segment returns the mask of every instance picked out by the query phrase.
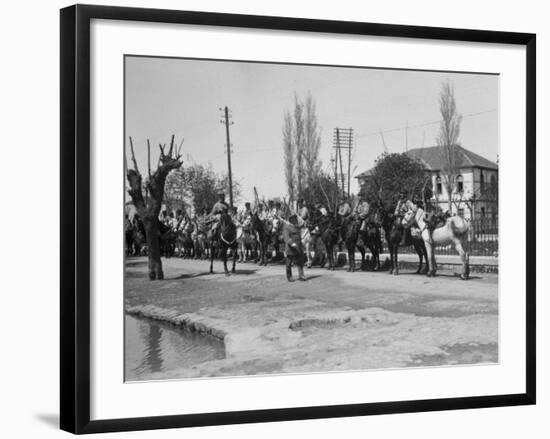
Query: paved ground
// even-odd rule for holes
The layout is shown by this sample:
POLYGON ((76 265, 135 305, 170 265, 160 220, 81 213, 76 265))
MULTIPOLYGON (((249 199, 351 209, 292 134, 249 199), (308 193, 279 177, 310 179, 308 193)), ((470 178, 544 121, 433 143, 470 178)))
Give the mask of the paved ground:
POLYGON ((208 274, 208 262, 175 258, 164 260, 165 280, 152 282, 147 279, 147 258, 131 258, 127 260, 125 305, 129 312, 180 324, 192 330, 210 334, 225 341, 225 358, 212 360, 189 367, 156 372, 146 377, 151 379, 292 372, 303 372, 490 362, 498 362, 498 287, 496 274, 475 274, 470 281, 463 281, 451 272, 443 272, 435 279, 402 270, 399 276, 376 272, 347 272, 341 268, 331 272, 325 269, 315 268, 306 271, 307 282, 286 282, 283 265, 260 267, 250 263, 238 264, 236 274, 226 277, 219 262, 215 263, 216 274, 208 274))

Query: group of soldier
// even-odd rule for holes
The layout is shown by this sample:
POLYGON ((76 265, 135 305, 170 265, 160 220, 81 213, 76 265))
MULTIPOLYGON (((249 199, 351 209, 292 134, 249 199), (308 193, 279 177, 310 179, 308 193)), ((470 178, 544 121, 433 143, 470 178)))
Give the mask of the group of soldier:
MULTIPOLYGON (((236 206, 231 206, 226 202, 224 193, 220 193, 216 202, 210 212, 189 215, 184 209, 179 209, 174 212, 161 211, 158 221, 161 235, 171 232, 175 236, 181 233, 211 232, 216 233, 220 223, 221 216, 225 214, 229 215, 236 227, 241 227, 246 230, 250 229, 251 219, 254 214, 261 221, 276 221, 281 224, 281 230, 285 243, 299 241, 302 230, 306 227, 310 227, 315 216, 315 223, 322 225, 324 221, 331 221, 332 212, 323 204, 318 204, 308 207, 303 198, 298 199, 295 208, 291 208, 287 205, 277 201, 271 200, 265 202, 258 200, 253 204, 247 201, 239 210, 236 206)), ((353 207, 351 200, 344 197, 337 207, 337 216, 343 223, 351 218, 357 220, 360 231, 365 230, 369 216, 372 212, 371 204, 361 197, 353 207)), ((415 212, 423 204, 417 195, 408 199, 406 191, 401 191, 394 213, 397 216, 402 216, 409 211, 415 212)), ((145 242, 145 227, 137 212, 131 220, 126 214, 126 233, 137 232, 142 235, 142 241, 145 242)), ((408 229, 403 235, 403 242, 407 237, 408 229)), ((292 249, 285 248, 285 254, 292 249)), ((310 229, 314 235, 316 229, 310 229)))

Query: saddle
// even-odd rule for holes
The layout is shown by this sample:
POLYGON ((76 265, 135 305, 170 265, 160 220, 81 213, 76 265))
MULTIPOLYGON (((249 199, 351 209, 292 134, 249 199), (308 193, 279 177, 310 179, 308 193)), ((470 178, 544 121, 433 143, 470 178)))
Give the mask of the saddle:
POLYGON ((448 217, 449 217, 448 213, 443 213, 439 214, 434 212, 425 212, 424 219, 429 230, 432 231, 439 228, 444 226, 448 217))

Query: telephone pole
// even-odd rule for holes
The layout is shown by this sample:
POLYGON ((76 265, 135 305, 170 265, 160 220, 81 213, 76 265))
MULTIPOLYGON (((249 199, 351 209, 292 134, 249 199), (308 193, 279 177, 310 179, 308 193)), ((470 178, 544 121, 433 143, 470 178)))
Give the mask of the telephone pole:
MULTIPOLYGON (((223 115, 224 119, 219 122, 225 124, 226 132, 226 139, 228 170, 229 189, 230 205, 231 209, 233 206, 233 195, 232 178, 231 155, 231 146, 230 139, 229 126, 234 124, 234 122, 229 120, 230 116, 228 106, 225 106, 223 110, 223 115)), ((222 111, 221 107, 219 111, 222 111)))
POLYGON ((335 150, 336 165, 335 166, 335 181, 338 188, 338 166, 340 173, 340 186, 337 191, 341 190, 344 197, 347 196, 349 198, 351 194, 351 166, 353 142, 353 128, 338 128, 334 128, 333 147, 335 150), (344 173, 344 162, 341 149, 347 149, 348 153, 347 174, 344 173))

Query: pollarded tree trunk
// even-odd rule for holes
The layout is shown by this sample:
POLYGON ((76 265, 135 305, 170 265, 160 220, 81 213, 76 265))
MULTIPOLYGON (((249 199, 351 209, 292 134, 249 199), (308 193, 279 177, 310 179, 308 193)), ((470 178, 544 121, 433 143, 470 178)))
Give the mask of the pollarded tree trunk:
POLYGON ((174 151, 174 136, 172 136, 169 154, 165 154, 164 147, 159 144, 160 152, 159 166, 152 175, 149 168, 149 178, 146 184, 149 196, 145 202, 142 191, 142 177, 139 172, 133 148, 132 140, 130 137, 130 144, 134 169, 127 169, 127 177, 130 187, 128 192, 132 199, 132 201, 144 223, 148 250, 148 271, 150 280, 161 280, 164 278, 162 266, 160 246, 160 234, 158 218, 162 204, 164 189, 166 178, 171 171, 179 168, 182 164, 180 157, 179 151, 174 151))
POLYGON ((158 220, 156 216, 152 218, 149 215, 144 221, 145 228, 146 232, 148 252, 148 272, 150 280, 162 280, 164 277, 161 258, 160 233, 158 225, 158 220))

